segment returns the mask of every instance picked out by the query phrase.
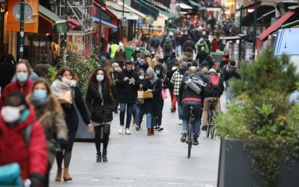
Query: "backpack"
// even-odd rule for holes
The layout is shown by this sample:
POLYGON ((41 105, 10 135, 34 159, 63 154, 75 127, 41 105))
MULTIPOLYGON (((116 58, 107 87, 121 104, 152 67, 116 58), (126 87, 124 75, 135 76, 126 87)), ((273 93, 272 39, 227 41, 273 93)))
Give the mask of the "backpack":
POLYGON ((166 44, 165 42, 165 52, 171 52, 171 45, 168 41, 166 44))
POLYGON ((194 91, 195 93, 200 94, 201 94, 202 88, 203 87, 207 86, 206 85, 206 83, 204 83, 202 79, 198 77, 191 77, 189 76, 187 80, 185 81, 186 87, 185 85, 185 89, 187 89, 187 87, 194 91))
POLYGON ((214 91, 219 91, 220 89, 220 80, 218 76, 219 75, 209 75, 210 79, 210 83, 209 85, 211 90, 214 91))

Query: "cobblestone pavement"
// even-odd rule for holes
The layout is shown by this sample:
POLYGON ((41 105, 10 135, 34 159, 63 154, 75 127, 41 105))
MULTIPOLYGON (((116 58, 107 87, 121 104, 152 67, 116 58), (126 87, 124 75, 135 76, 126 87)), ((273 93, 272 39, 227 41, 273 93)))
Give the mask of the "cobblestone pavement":
MULTIPOLYGON (((106 187, 144 187, 148 186, 163 187, 193 187, 216 187, 217 181, 220 142, 218 138, 212 140, 206 137, 204 131, 200 137, 198 146, 192 148, 191 158, 187 159, 187 145, 179 142, 182 125, 178 125, 178 114, 170 112, 170 100, 169 96, 165 101, 163 117, 163 122, 164 130, 160 132, 155 131, 155 136, 146 137, 145 116, 142 125, 142 130, 137 132, 134 125, 131 126, 131 135, 118 135, 119 121, 119 115, 114 114, 114 119, 112 123, 110 139, 108 150, 108 163, 96 163, 96 152, 94 143, 75 143, 71 162, 69 170, 73 180, 68 182, 54 182, 54 178, 56 173, 57 168, 55 163, 51 171, 51 187, 58 187, 64 186, 79 187, 97 186, 106 187)), ((223 96, 220 102, 224 103, 225 100, 223 96)))

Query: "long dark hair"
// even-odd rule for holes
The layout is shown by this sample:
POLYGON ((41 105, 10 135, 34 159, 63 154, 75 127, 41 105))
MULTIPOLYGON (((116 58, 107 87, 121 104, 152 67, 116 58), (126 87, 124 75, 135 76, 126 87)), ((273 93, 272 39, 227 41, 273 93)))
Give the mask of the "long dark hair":
POLYGON ((108 72, 109 71, 107 71, 103 68, 98 68, 94 70, 90 76, 88 82, 88 86, 95 86, 99 83, 98 82, 96 78, 97 72, 101 70, 102 71, 104 72, 104 78, 103 82, 105 82, 110 88, 112 85, 112 81, 110 76, 108 72))

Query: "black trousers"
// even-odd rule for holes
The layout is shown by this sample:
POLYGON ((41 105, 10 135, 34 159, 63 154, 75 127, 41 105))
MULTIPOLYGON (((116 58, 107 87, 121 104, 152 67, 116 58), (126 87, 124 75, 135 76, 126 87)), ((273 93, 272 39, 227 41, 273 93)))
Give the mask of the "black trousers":
POLYGON ((164 105, 164 101, 163 99, 160 103, 159 101, 159 109, 156 122, 156 125, 161 126, 162 124, 162 114, 164 105))

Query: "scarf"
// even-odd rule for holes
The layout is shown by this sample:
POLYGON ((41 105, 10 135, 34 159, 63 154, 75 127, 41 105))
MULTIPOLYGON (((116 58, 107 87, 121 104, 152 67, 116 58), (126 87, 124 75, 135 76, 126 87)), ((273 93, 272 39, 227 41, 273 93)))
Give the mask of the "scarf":
POLYGON ((158 78, 156 72, 155 74, 154 72, 153 77, 154 78, 150 79, 149 80, 153 86, 154 82, 155 83, 158 78))
POLYGON ((70 80, 63 78, 62 77, 62 81, 58 80, 58 79, 53 82, 51 86, 52 92, 55 94, 64 93, 64 92, 69 90, 71 86, 72 87, 75 87, 77 83, 76 82, 75 80, 70 80))
POLYGON ((48 97, 47 97, 44 99, 34 99, 32 96, 31 101, 32 105, 33 104, 35 108, 39 110, 43 110, 48 107, 51 102, 51 99, 48 97))

